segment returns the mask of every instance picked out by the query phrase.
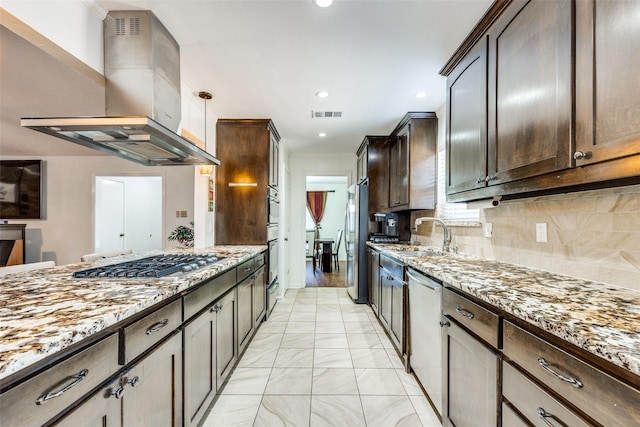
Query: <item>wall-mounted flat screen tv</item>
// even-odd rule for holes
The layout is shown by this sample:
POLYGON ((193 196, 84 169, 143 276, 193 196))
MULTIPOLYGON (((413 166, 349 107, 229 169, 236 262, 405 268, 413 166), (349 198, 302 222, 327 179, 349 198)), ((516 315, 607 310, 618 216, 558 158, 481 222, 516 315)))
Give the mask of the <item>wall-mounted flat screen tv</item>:
POLYGON ((42 200, 43 188, 42 184, 43 170, 43 161, 39 160, 0 160, 0 219, 39 219, 43 217, 42 200))

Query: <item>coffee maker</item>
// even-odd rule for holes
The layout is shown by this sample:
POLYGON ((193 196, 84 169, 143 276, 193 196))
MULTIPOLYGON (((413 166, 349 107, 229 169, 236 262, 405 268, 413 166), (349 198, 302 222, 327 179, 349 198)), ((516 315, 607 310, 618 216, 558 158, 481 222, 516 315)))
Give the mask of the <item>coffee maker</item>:
POLYGON ((370 239, 372 242, 383 243, 394 243, 399 242, 398 215, 394 213, 381 213, 379 212, 374 214, 374 220, 376 225, 376 229, 374 233, 370 235, 370 239))

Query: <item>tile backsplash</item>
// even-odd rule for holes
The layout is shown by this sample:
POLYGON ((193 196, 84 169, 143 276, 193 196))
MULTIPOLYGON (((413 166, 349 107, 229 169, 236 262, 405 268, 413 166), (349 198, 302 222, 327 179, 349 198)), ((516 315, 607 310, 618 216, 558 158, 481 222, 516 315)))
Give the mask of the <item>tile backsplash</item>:
MULTIPOLYGON (((497 260, 633 289, 640 290, 640 185, 504 201, 496 208, 480 210, 480 225, 473 227, 452 227, 452 245, 458 247, 458 252, 497 260), (547 223, 547 243, 536 242, 536 223, 547 223), (492 237, 484 237, 483 228, 486 223, 492 223, 492 237)), ((442 228, 434 225, 430 227, 425 224, 412 234, 412 240, 425 244, 442 246, 442 228)), ((432 216, 432 211, 412 212, 412 220, 419 216, 432 216)))

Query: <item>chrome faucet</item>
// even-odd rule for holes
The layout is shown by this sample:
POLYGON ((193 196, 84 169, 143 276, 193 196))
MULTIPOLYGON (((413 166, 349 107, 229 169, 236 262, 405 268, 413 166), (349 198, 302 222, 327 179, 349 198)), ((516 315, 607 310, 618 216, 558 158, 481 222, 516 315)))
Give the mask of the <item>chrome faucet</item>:
POLYGON ((445 223, 441 219, 433 217, 418 217, 415 221, 414 229, 417 229, 418 225, 422 224, 422 222, 426 221, 435 222, 441 225, 443 229, 444 238, 443 239, 443 246, 442 248, 443 252, 447 252, 450 248, 451 238, 450 231, 447 227, 445 223))

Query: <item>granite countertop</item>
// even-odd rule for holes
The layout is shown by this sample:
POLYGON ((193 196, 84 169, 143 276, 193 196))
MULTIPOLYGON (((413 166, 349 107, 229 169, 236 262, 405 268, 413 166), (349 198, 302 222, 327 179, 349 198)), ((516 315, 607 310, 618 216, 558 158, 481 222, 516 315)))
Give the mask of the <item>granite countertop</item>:
MULTIPOLYGON (((73 271, 90 268, 100 262, 88 262, 61 266, 0 277, 0 380, 98 332, 187 289, 266 250, 267 246, 216 246, 204 249, 169 249, 162 253, 192 253, 201 254, 212 253, 226 258, 212 265, 178 277, 152 278, 141 278, 77 279, 72 277, 73 271)), ((158 252, 110 258, 109 263, 121 262, 127 259, 140 258, 158 252)))
POLYGON ((409 266, 441 281, 446 285, 457 288, 494 306, 635 374, 640 376, 640 292, 623 288, 501 262, 454 254, 443 256, 407 256, 406 250, 426 250, 439 251, 433 248, 398 244, 368 244, 375 249, 402 261, 409 266))

